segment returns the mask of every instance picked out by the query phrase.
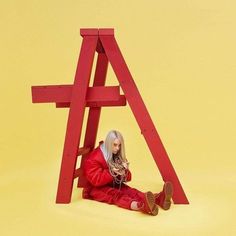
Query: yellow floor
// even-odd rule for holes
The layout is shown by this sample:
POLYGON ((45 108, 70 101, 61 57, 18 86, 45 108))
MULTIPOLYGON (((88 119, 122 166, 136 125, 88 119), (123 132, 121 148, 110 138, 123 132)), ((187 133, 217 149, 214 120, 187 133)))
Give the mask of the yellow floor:
MULTIPOLYGON (((195 169, 184 170, 181 179, 183 183, 191 205, 172 205, 171 209, 167 211, 159 210, 158 216, 151 216, 143 214, 139 212, 131 211, 114 206, 89 200, 81 199, 81 190, 74 188, 72 200, 71 204, 65 205, 55 204, 55 197, 57 181, 57 172, 55 167, 59 164, 55 162, 50 162, 45 166, 40 166, 35 165, 10 173, 1 176, 1 235, 71 235, 83 233, 83 235, 107 235, 111 234, 116 235, 126 234, 133 235, 229 235, 235 235, 236 229, 234 215, 236 210, 234 202, 236 197, 235 188, 235 173, 218 170, 211 170, 199 171, 195 169)), ((137 179, 131 186, 138 187, 144 191, 148 190, 157 191, 161 189, 161 181, 150 177, 148 171, 146 170, 138 176, 133 176, 137 179)))
MULTIPOLYGON (((87 1, 77 0, 67 1, 45 0, 39 1, 1 1, 0 13, 1 17, 0 58, 0 236, 75 235, 136 235, 188 235, 225 235, 236 236, 235 214, 236 210, 236 153, 235 149, 236 119, 236 65, 235 61, 236 49, 236 2, 229 0, 220 1, 206 0, 181 1, 111 0, 87 1), (190 202, 190 205, 173 205, 169 211, 160 210, 158 216, 154 217, 97 202, 81 199, 81 190, 74 186, 71 204, 63 205, 55 204, 56 193, 68 113, 68 109, 56 109, 54 104, 31 104, 31 85, 44 85, 72 84, 82 39, 79 34, 79 29, 84 27, 97 28, 110 27, 115 28, 115 36, 125 59, 190 202)), ((130 185, 143 191, 160 191, 162 187, 162 180, 131 111, 129 106, 120 108, 103 108, 97 141, 102 140, 110 129, 117 129, 124 135, 127 155, 133 175, 130 185)), ((107 85, 118 85, 113 71, 109 65, 107 85)))

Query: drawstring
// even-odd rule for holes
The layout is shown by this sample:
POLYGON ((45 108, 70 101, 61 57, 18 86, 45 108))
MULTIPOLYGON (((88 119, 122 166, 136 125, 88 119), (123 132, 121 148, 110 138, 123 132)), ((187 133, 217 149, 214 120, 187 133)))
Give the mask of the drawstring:
POLYGON ((118 188, 120 192, 121 187, 124 181, 125 183, 127 180, 127 174, 125 173, 126 174, 122 176, 118 175, 115 175, 111 173, 111 174, 113 177, 113 188, 115 188, 115 184, 119 185, 119 188, 118 188), (116 177, 120 176, 120 179, 116 177))
POLYGON ((116 184, 119 185, 119 190, 121 189, 122 183, 127 181, 127 172, 128 170, 124 168, 124 167, 120 158, 118 157, 120 156, 113 155, 112 159, 114 159, 110 162, 107 162, 109 169, 109 171, 113 178, 113 187, 114 189, 116 184), (119 169, 125 171, 124 175, 120 175, 113 170, 113 168, 119 169))

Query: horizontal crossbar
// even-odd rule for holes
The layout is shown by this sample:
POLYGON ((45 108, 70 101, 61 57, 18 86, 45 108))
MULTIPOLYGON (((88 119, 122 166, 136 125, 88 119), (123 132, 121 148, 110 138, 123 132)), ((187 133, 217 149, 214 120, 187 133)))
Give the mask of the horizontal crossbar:
POLYGON ((103 35, 114 35, 114 28, 98 28, 100 29, 96 28, 83 28, 81 29, 80 30, 80 35, 83 36, 88 36, 103 35))
MULTIPOLYGON (((33 86, 31 87, 32 91, 32 102, 35 103, 51 103, 49 102, 58 103, 70 103, 71 98, 72 94, 73 85, 49 85, 47 86, 33 86)), ((87 91, 86 100, 87 103, 91 105, 93 103, 99 103, 120 102, 121 98, 121 96, 119 92, 119 86, 97 86, 95 87, 89 87, 87 91)))
MULTIPOLYGON (((91 148, 87 147, 81 147, 83 148, 79 148, 77 154, 77 156, 84 155, 88 154, 91 150, 91 148)), ((80 168, 76 169, 75 168, 74 174, 74 178, 75 178, 79 177, 82 173, 82 169, 80 168)))
MULTIPOLYGON (((86 107, 105 107, 122 106, 126 106, 126 99, 124 95, 120 95, 120 97, 118 101, 114 101, 110 100, 111 101, 106 100, 108 101, 92 102, 88 102, 86 103, 86 107)), ((56 103, 56 108, 65 108, 70 107, 70 103, 69 102, 67 103, 56 103)))

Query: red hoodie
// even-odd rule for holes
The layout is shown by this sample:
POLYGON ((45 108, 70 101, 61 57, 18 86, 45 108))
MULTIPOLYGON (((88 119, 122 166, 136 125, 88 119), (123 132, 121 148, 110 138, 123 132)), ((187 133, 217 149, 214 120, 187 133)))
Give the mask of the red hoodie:
MULTIPOLYGON (((109 169, 102 151, 101 150, 99 145, 98 147, 93 150, 86 158, 84 162, 83 168, 84 172, 86 178, 92 186, 97 187, 107 185, 109 185, 113 183, 113 176, 110 174, 109 169)), ((131 180, 131 173, 128 169, 127 175, 126 182, 131 180)))

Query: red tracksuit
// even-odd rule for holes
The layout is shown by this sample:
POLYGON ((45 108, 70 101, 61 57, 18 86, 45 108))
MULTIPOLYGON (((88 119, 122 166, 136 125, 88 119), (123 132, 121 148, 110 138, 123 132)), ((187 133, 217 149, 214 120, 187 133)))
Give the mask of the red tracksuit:
MULTIPOLYGON (((103 154, 99 146, 91 152, 86 158, 83 165, 84 174, 90 184, 89 186, 84 188, 83 193, 83 198, 96 200, 101 202, 105 202, 109 204, 114 204, 120 207, 124 208, 129 209, 132 201, 143 201, 144 197, 144 193, 134 188, 129 187, 127 184, 122 183, 121 187, 119 189, 119 185, 113 183, 113 176, 110 174, 109 169, 103 154)), ((129 170, 127 176, 127 181, 131 181, 131 173, 129 170)))

